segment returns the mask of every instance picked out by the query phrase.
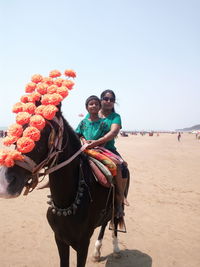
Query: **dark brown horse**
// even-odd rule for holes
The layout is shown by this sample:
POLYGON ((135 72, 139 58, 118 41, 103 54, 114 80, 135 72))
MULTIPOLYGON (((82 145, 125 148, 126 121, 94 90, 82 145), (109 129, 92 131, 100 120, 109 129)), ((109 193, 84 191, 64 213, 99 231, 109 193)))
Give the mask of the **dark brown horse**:
MULTIPOLYGON (((34 150, 27 154, 24 163, 18 162, 13 167, 7 168, 4 166, 0 168, 0 197, 11 198, 19 196, 25 187, 28 190, 35 187, 38 181, 38 174, 40 170, 45 170, 49 175, 50 190, 51 194, 49 201, 50 206, 47 211, 47 218, 50 225, 53 230, 60 257, 60 266, 63 267, 69 266, 69 251, 70 245, 77 253, 77 267, 85 267, 90 239, 96 227, 103 225, 102 236, 107 222, 111 219, 112 213, 112 189, 103 187, 95 180, 85 155, 81 153, 66 165, 60 165, 77 152, 81 147, 81 143, 73 130, 63 117, 60 111, 58 111, 54 120, 47 122, 45 127, 41 133, 41 138, 36 144, 34 150)), ((115 253, 119 250, 115 236, 115 253)), ((97 259, 101 256, 99 251, 95 256, 97 259)))

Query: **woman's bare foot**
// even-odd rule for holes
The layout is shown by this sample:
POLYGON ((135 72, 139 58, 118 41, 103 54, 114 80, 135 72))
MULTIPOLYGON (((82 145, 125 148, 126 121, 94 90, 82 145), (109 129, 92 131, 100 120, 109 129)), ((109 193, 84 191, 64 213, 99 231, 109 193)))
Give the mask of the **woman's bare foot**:
POLYGON ((123 205, 129 206, 130 206, 130 205, 127 199, 125 197, 123 203, 125 204, 123 205))

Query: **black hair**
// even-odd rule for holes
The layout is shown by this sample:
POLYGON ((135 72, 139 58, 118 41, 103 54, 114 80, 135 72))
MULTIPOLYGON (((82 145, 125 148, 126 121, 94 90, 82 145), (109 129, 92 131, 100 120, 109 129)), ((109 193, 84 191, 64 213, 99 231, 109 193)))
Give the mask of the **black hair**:
MULTIPOLYGON (((101 100, 103 100, 103 98, 107 93, 111 94, 114 100, 114 103, 116 101, 116 97, 114 92, 110 89, 107 89, 103 91, 100 96, 101 100)), ((115 112, 114 106, 112 109, 112 112, 115 112)))
POLYGON ((101 102, 99 98, 95 95, 92 95, 86 99, 85 104, 87 110, 88 104, 91 100, 95 100, 98 101, 98 102, 101 108, 101 102))

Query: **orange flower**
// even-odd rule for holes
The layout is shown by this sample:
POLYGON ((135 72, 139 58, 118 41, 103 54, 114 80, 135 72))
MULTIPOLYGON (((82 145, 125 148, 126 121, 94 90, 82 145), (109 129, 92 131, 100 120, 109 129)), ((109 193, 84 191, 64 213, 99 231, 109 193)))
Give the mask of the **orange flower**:
POLYGON ((38 74, 36 74, 32 76, 31 80, 32 82, 38 84, 36 83, 42 82, 43 78, 42 75, 38 74))
POLYGON ((29 121, 31 116, 32 115, 27 112, 19 112, 16 117, 16 122, 21 125, 23 125, 29 123, 29 121))
MULTIPOLYGON (((16 160, 23 160, 24 156, 20 153, 27 153, 31 151, 36 146, 34 141, 38 141, 40 138, 40 131, 44 128, 46 123, 45 119, 52 120, 56 114, 58 110, 57 106, 68 94, 68 90, 72 89, 74 85, 74 82, 60 78, 61 74, 59 70, 54 70, 50 72, 49 77, 43 77, 39 74, 33 75, 30 82, 26 85, 25 90, 27 94, 22 96, 20 100, 21 102, 16 103, 13 107, 13 112, 17 113, 16 118, 17 123, 10 126, 7 132, 8 133, 7 137, 3 139, 3 144, 8 146, 16 143, 16 149, 9 151, 0 151, 0 164, 5 166, 10 167, 14 166, 16 160), (29 123, 29 125, 24 131, 22 126, 29 123)), ((64 74, 68 77, 75 78, 76 74, 74 71, 69 69, 70 70, 66 70, 64 74)))
POLYGON ((13 159, 11 155, 9 153, 4 161, 4 165, 7 167, 11 167, 15 165, 13 164, 15 164, 13 159))
POLYGON ((43 79, 43 83, 47 83, 46 84, 50 85, 54 84, 54 82, 52 78, 48 77, 44 77, 43 79))
POLYGON ((52 94, 57 92, 57 88, 59 88, 55 85, 52 85, 47 88, 47 92, 48 94, 52 94))
POLYGON ((36 89, 39 94, 43 95, 47 93, 48 84, 45 83, 41 83, 37 85, 36 89))
POLYGON ((70 80, 66 80, 61 84, 66 87, 70 90, 73 89, 74 84, 75 83, 70 80))
POLYGON ((52 94, 47 94, 43 96, 41 101, 43 105, 47 105, 51 104, 56 106, 57 105, 63 100, 63 97, 59 94, 56 93, 52 94))
POLYGON ((50 72, 49 77, 53 78, 60 77, 61 76, 61 72, 57 70, 54 70, 50 72))
POLYGON ((31 82, 27 84, 25 88, 25 92, 28 93, 33 93, 31 92, 35 91, 36 85, 36 83, 31 82))
POLYGON ((8 136, 3 139, 3 143, 5 146, 9 146, 13 144, 17 141, 18 137, 16 136, 8 136))
POLYGON ((22 103, 28 103, 29 102, 28 97, 28 95, 23 95, 20 100, 21 100, 22 103))
POLYGON ((25 105, 24 103, 23 109, 24 111, 29 113, 30 114, 34 114, 36 107, 33 103, 26 103, 25 105))
POLYGON ((68 89, 64 86, 60 86, 62 87, 58 87, 57 92, 59 94, 64 98, 68 95, 68 89))
POLYGON ((36 127, 37 129, 42 130, 45 126, 45 119, 40 115, 33 115, 30 119, 30 126, 36 127))
POLYGON ((27 127, 24 131, 23 133, 23 137, 28 137, 30 138, 34 141, 38 141, 40 138, 40 131, 35 127, 27 127))
POLYGON ((43 111, 46 106, 45 105, 41 105, 37 107, 35 111, 35 114, 38 115, 43 115, 43 111))
POLYGON ((18 139, 17 143, 17 147, 18 151, 19 151, 23 153, 27 153, 31 151, 32 151, 35 146, 35 144, 33 140, 28 137, 22 137, 18 139))
POLYGON ((16 150, 11 150, 13 151, 0 151, 0 165, 5 165, 6 167, 10 167, 14 166, 14 161, 17 160, 23 160, 24 158, 24 157, 20 152, 16 150))
POLYGON ((16 150, 11 150, 13 151, 9 151, 9 155, 14 159, 12 160, 23 160, 24 158, 25 157, 21 154, 22 153, 16 150))
POLYGON ((24 103, 18 102, 13 106, 12 112, 15 113, 22 112, 23 111, 23 107, 24 103))
POLYGON ((7 156, 7 153, 9 152, 2 150, 0 152, 0 165, 3 165, 5 160, 7 156))
POLYGON ((15 136, 20 137, 22 135, 23 131, 23 130, 22 126, 16 123, 16 124, 11 125, 8 129, 7 132, 8 136, 15 136))
POLYGON ((34 103, 35 103, 35 102, 40 100, 41 96, 38 92, 33 92, 33 93, 28 95, 28 101, 34 103))
POLYGON ((47 105, 43 110, 43 116, 45 119, 52 120, 55 116, 55 115, 58 110, 58 108, 56 106, 52 105, 47 105))
POLYGON ((54 83, 55 85, 59 87, 62 86, 63 81, 66 81, 64 79, 60 78, 59 78, 55 80, 54 83))
POLYGON ((74 78, 76 77, 76 72, 70 69, 67 70, 66 69, 64 73, 65 75, 66 76, 74 78))

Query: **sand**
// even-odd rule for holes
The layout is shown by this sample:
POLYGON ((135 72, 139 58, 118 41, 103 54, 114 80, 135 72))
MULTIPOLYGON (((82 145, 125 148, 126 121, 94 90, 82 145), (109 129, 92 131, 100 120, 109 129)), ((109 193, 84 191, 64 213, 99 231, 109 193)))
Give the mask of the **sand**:
MULTIPOLYGON (((119 243, 121 250, 121 257, 117 259, 112 256, 112 244, 111 231, 107 229, 104 237, 101 262, 93 264, 91 257, 98 231, 96 230, 91 240, 86 267, 93 267, 109 267, 173 267, 200 267, 200 166, 199 162, 200 156, 200 140, 195 140, 195 135, 189 134, 183 134, 179 143, 176 134, 160 134, 160 136, 153 135, 153 137, 137 135, 138 136, 121 137, 117 138, 117 146, 119 151, 128 162, 131 173, 131 184, 128 199, 131 205, 125 209, 126 214, 125 218, 127 230, 127 234, 119 233, 119 243)), ((0 209, 1 213, 0 226, 0 267, 50 267, 59 266, 59 259, 52 232, 46 220, 47 200, 48 189, 34 191, 26 197, 22 196, 12 200, 0 199, 0 209)), ((71 266, 76 266, 76 259, 75 252, 71 249, 71 266)))

